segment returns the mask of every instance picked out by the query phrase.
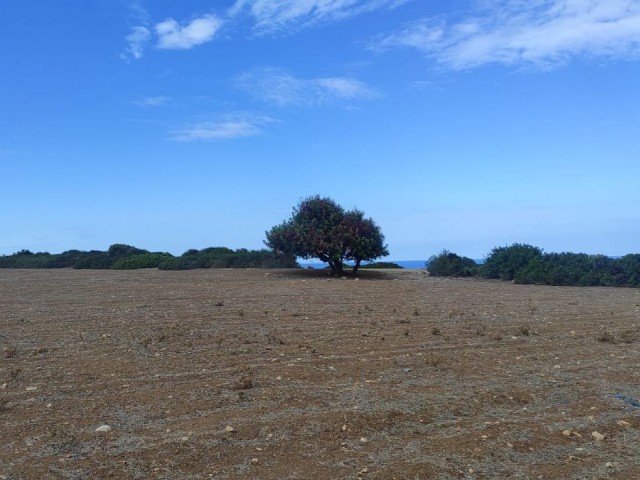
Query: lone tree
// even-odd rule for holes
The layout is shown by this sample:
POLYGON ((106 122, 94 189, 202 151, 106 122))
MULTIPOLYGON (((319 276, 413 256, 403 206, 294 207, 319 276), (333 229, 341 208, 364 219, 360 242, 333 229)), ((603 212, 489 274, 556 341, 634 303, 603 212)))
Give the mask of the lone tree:
POLYGON ((317 196, 313 196, 302 200, 294 209, 290 219, 266 232, 265 244, 277 254, 288 254, 307 259, 316 258, 329 264, 333 274, 342 273, 345 262, 354 261, 353 272, 357 272, 362 262, 388 255, 387 247, 384 243, 384 237, 378 225, 370 218, 365 218, 364 213, 357 209, 346 211, 331 198, 317 196))

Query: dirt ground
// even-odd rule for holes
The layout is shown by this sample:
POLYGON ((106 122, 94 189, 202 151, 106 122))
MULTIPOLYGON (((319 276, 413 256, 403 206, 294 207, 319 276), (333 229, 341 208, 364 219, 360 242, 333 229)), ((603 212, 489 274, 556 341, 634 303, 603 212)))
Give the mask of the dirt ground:
POLYGON ((640 289, 526 286, 496 281, 430 278, 420 271, 366 271, 358 278, 328 278, 324 272, 300 270, 100 271, 57 270, 49 271, 0 270, 0 479, 239 479, 640 479, 640 289), (111 432, 95 432, 106 424, 111 432))

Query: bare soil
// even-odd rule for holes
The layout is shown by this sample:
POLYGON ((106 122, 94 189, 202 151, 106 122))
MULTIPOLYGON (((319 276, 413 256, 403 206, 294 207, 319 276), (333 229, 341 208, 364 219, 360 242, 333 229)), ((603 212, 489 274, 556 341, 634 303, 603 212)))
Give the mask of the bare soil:
POLYGON ((0 479, 79 479, 96 478, 157 479, 640 479, 640 289, 525 286, 495 281, 430 278, 420 271, 366 271, 358 278, 328 278, 324 272, 297 270, 210 270, 179 272, 154 271, 0 270, 0 479), (111 432, 95 432, 101 425, 110 425, 111 432))

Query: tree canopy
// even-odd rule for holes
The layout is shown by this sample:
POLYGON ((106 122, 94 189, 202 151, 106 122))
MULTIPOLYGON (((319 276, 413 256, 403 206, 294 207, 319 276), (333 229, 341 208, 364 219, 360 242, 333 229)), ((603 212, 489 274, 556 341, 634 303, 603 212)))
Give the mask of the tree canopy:
POLYGON ((333 274, 342 273, 346 262, 354 262, 353 273, 357 272, 362 262, 388 255, 388 250, 384 242, 384 237, 379 226, 370 218, 365 218, 364 212, 356 209, 347 211, 329 197, 312 196, 302 200, 294 209, 289 219, 267 231, 265 244, 278 255, 293 255, 306 259, 317 258, 329 265, 333 274))

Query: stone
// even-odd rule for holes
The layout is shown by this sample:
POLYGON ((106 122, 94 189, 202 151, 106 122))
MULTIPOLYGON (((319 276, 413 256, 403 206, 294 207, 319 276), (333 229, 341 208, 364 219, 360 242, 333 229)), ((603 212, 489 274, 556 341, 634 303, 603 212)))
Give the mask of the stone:
POLYGON ((227 427, 226 425, 225 431, 228 433, 232 433, 236 431, 235 428, 229 425, 227 427))
POLYGON ((107 426, 106 424, 96 428, 95 432, 102 433, 107 433, 112 431, 112 429, 108 424, 107 426))
POLYGON ((600 433, 596 431, 595 431, 590 435, 597 441, 602 441, 607 436, 604 434, 600 433))

